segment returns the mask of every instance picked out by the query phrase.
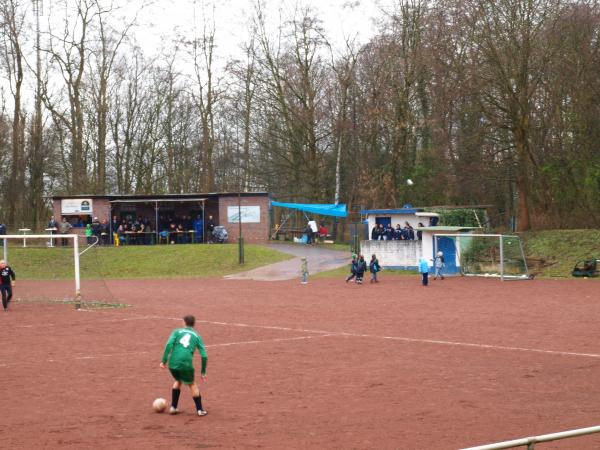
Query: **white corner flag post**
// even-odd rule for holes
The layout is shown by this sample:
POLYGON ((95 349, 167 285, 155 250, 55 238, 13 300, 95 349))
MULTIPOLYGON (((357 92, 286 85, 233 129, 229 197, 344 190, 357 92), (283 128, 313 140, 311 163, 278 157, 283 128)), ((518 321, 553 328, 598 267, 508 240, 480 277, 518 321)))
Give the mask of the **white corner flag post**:
POLYGON ((75 308, 80 311, 81 305, 80 279, 80 267, 79 254, 78 235, 71 235, 73 238, 74 260, 75 280, 75 308))

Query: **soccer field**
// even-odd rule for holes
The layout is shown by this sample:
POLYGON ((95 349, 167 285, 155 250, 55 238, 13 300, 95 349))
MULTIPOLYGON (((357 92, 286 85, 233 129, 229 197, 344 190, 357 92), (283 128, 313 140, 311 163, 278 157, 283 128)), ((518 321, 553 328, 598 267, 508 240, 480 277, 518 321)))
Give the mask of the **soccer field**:
MULTIPOLYGON (((384 278, 380 284, 358 286, 339 279, 319 279, 302 286, 298 281, 260 282, 213 279, 157 280, 117 280, 98 282, 98 289, 109 289, 116 300, 131 307, 75 311, 72 305, 25 301, 14 303, 10 312, 0 314, 0 372, 4 384, 0 427, 3 448, 96 449, 307 448, 451 449, 599 424, 600 418, 600 345, 598 341, 599 283, 589 280, 540 280, 503 283, 494 279, 456 278, 433 282, 425 289, 417 276, 384 278), (183 389, 180 404, 183 414, 173 416, 152 412, 152 401, 158 397, 170 398, 170 373, 159 368, 164 343, 184 314, 194 314, 208 352, 208 382, 200 384, 207 416, 197 418, 189 391, 183 389)), ((15 296, 35 298, 38 291, 62 290, 69 282, 19 281, 15 296)), ((600 449, 600 435, 540 445, 541 449, 600 449)))

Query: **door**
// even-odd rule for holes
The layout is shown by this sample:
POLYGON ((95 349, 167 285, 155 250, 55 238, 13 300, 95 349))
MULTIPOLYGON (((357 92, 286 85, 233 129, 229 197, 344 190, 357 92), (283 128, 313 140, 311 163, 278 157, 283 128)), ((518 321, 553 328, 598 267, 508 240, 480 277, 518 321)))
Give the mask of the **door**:
POLYGON ((391 217, 376 217, 376 224, 378 225, 382 224, 385 229, 388 225, 391 225, 391 217))
MULTIPOLYGON (((457 273, 460 271, 456 263, 456 248, 455 241, 449 237, 442 236, 437 238, 437 251, 442 251, 444 257, 445 267, 443 270, 444 273, 453 274, 457 273)), ((436 259, 434 254, 432 259, 436 259)))

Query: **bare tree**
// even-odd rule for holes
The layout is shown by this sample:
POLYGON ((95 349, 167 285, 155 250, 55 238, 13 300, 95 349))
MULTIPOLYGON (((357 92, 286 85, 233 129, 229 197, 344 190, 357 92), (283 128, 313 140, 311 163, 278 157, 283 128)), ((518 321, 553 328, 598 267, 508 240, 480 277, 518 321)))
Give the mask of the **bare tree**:
POLYGON ((22 87, 24 76, 24 58, 22 46, 22 32, 24 20, 24 9, 18 0, 1 0, 0 5, 0 28, 2 32, 2 57, 4 65, 4 69, 8 79, 13 102, 13 109, 11 143, 11 160, 10 173, 6 186, 7 222, 11 225, 15 225, 18 220, 22 218, 22 206, 25 193, 24 176, 24 140, 25 119, 22 107, 22 87))

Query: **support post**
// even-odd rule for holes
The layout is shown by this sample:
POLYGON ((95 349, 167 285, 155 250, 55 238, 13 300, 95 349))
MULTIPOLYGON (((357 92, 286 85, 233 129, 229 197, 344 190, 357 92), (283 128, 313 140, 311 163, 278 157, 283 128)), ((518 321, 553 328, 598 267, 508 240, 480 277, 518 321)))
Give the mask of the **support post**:
POLYGON ((528 277, 529 276, 528 267, 526 257, 521 239, 519 238, 518 240, 520 248, 522 258, 523 258, 525 273, 528 277))
POLYGON ((80 269, 79 252, 78 235, 72 235, 73 239, 74 258, 75 280, 75 307, 78 311, 81 307, 81 299, 80 276, 80 269))
POLYGON ((503 236, 501 235, 499 236, 500 256, 500 275, 501 281, 504 281, 504 259, 503 240, 503 236))
POLYGON ((160 235, 159 234, 159 222, 158 205, 158 201, 155 201, 155 231, 156 237, 155 244, 159 244, 160 235))
POLYGON ((8 265, 8 246, 7 239, 3 239, 3 258, 8 265))
POLYGON ((238 239, 239 255, 239 265, 244 264, 244 245, 242 233, 242 226, 241 203, 241 189, 238 193, 238 217, 239 235, 238 239))

